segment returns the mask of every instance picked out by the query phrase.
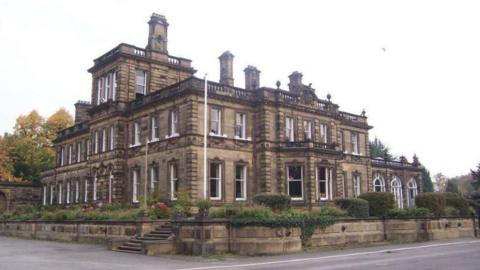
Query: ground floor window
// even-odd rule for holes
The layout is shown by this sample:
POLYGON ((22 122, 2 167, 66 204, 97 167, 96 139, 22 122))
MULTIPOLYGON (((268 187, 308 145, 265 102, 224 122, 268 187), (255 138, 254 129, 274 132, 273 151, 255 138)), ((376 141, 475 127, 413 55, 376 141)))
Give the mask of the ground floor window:
POLYGON ((97 174, 94 175, 93 184, 93 201, 96 201, 97 199, 97 174))
POLYGON ((66 203, 69 204, 70 204, 70 191, 71 193, 70 186, 70 182, 67 182, 66 185, 66 203))
POLYGON ((178 168, 177 164, 171 164, 169 169, 170 183, 170 188, 171 198, 172 200, 176 200, 177 198, 177 194, 179 186, 178 185, 178 168))
POLYGON ((407 186, 408 190, 408 207, 414 207, 415 205, 415 200, 417 193, 417 186, 416 182, 414 178, 411 178, 409 181, 407 186))
POLYGON ((108 190, 108 199, 110 204, 112 201, 113 185, 113 181, 114 175, 113 177, 113 172, 111 172, 109 173, 108 190))
POLYGON ((391 192, 393 193, 397 208, 403 208, 403 200, 402 185, 400 179, 399 179, 396 177, 394 177, 391 183, 391 192))
POLYGON ((138 169, 134 169, 132 172, 132 202, 134 203, 138 203, 138 192, 140 189, 140 179, 139 173, 140 173, 138 169))
POLYGON ((215 200, 221 200, 222 196, 221 189, 221 180, 222 182, 221 175, 222 171, 221 164, 219 163, 211 163, 210 166, 210 199, 215 200))
POLYGON ((359 196, 361 191, 361 180, 360 175, 353 175, 353 195, 355 198, 359 196))
POLYGON ((89 180, 85 179, 84 184, 84 202, 88 202, 88 181, 89 180))
POLYGON ((155 192, 158 191, 158 186, 159 182, 158 175, 158 167, 151 167, 150 170, 150 190, 151 192, 155 192))
POLYGON ((380 175, 376 175, 373 182, 374 190, 376 192, 385 192, 385 182, 382 176, 380 175))
POLYGON ((63 184, 61 183, 59 183, 58 194, 58 204, 62 204, 62 198, 63 188, 63 184))
POLYGON ((302 200, 303 198, 303 166, 295 165, 290 165, 287 169, 287 182, 288 193, 292 200, 302 200))
POLYGON ((322 200, 326 200, 331 199, 332 195, 332 185, 331 181, 332 175, 331 176, 332 171, 330 168, 326 167, 317 167, 317 173, 316 171, 318 187, 317 194, 318 199, 322 200))
POLYGON ((54 186, 52 185, 50 185, 50 205, 53 205, 54 199, 54 186))
POLYGON ((74 195, 75 193, 74 197, 75 203, 78 203, 79 201, 79 190, 80 186, 79 185, 79 181, 75 181, 75 191, 74 195))
POLYGON ((245 165, 236 165, 235 174, 235 199, 238 200, 246 200, 246 184, 247 186, 246 169, 247 169, 245 165))
POLYGON ((45 184, 43 187, 43 203, 41 204, 46 205, 47 201, 47 187, 45 184))

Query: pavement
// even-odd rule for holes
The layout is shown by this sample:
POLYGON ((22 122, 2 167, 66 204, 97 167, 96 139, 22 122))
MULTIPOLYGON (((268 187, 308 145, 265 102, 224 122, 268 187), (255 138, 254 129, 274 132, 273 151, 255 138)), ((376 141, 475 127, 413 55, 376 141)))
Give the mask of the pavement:
POLYGON ((0 270, 41 270, 46 269, 50 270, 111 269, 118 270, 161 269, 204 270, 215 269, 273 269, 277 270, 312 269, 386 269, 390 270, 401 269, 452 269, 456 270, 471 269, 480 270, 480 240, 474 238, 406 244, 389 245, 343 250, 321 251, 312 251, 280 256, 247 257, 227 256, 215 256, 208 258, 185 256, 172 256, 150 257, 141 255, 108 251, 104 246, 87 244, 55 242, 4 237, 0 237, 0 270))

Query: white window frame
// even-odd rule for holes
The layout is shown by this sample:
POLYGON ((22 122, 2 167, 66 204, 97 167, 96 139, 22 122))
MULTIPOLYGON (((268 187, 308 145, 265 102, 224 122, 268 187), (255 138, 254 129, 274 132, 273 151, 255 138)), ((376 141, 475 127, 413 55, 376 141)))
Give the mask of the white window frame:
POLYGON ((211 162, 213 163, 210 163, 209 174, 211 171, 211 166, 213 165, 218 166, 217 169, 218 169, 217 173, 218 173, 217 177, 211 177, 213 176, 209 175, 209 187, 211 186, 211 182, 216 180, 217 196, 213 197, 212 194, 211 190, 210 189, 209 196, 210 200, 221 200, 222 198, 222 163, 215 162, 211 162))
POLYGON ((99 139, 98 130, 96 130, 94 134, 94 154, 98 154, 99 146, 98 148, 99 139))
POLYGON ((385 182, 383 177, 380 174, 376 174, 373 181, 373 191, 376 192, 385 192, 385 182), (380 189, 380 191, 377 191, 377 187, 381 188, 380 189), (377 180, 378 182, 380 184, 377 184, 377 180))
POLYGON ((303 200, 304 198, 304 189, 303 185, 304 181, 304 170, 303 165, 293 165, 293 164, 287 166, 287 192, 290 197, 291 197, 291 200, 303 200), (293 197, 290 193, 290 182, 300 182, 301 186, 301 197, 293 197), (289 167, 298 167, 296 166, 300 167, 301 171, 301 179, 291 179, 290 176, 289 167))
POLYGON ((66 204, 70 204, 70 182, 68 182, 70 181, 66 182, 66 204))
POLYGON ((110 128, 110 135, 109 140, 110 140, 109 142, 110 146, 110 150, 113 150, 114 148, 114 127, 113 124, 110 128))
POLYGON ((353 194, 354 198, 356 198, 360 196, 361 192, 361 176, 358 174, 354 174, 352 178, 353 182, 353 194))
POLYGON ((176 192, 179 192, 177 191, 179 190, 175 191, 175 186, 179 187, 178 186, 178 165, 176 164, 170 164, 169 167, 170 188, 170 194, 171 200, 175 200, 177 199, 176 192))
POLYGON ((117 82, 117 72, 115 71, 113 71, 112 78, 112 100, 115 101, 116 99, 117 82))
POLYGON ((54 193, 54 187, 51 183, 50 185, 50 205, 53 205, 54 193))
POLYGON ((109 72, 107 75, 106 73, 105 80, 105 100, 106 102, 109 98, 109 96, 111 89, 111 75, 109 72))
POLYGON ((398 207, 396 208, 403 208, 403 194, 402 183, 398 177, 396 176, 395 175, 392 179, 391 184, 391 192, 393 193, 396 206, 398 207))
POLYGON ((81 160, 81 153, 82 145, 81 141, 79 142, 77 142, 76 145, 77 150, 76 151, 76 161, 78 164, 81 160))
POLYGON ((320 137, 321 143, 328 143, 328 125, 324 124, 320 124, 320 137))
POLYGON ((246 139, 246 114, 241 112, 237 112, 236 114, 235 125, 235 139, 246 139))
POLYGON ((151 140, 154 141, 158 140, 159 138, 159 134, 157 134, 158 124, 158 120, 156 116, 151 116, 150 120, 151 122, 151 140))
POLYGON ((304 120, 303 122, 304 136, 304 140, 311 140, 312 138, 312 121, 308 120, 304 120))
POLYGON ((328 167, 322 166, 317 166, 316 169, 317 188, 316 189, 317 200, 329 200, 333 199, 332 192, 332 169, 328 167), (325 193, 323 196, 320 192, 320 187, 321 183, 325 183, 325 193), (320 171, 321 169, 325 169, 325 179, 320 179, 320 171))
POLYGON ((108 191, 108 202, 111 203, 112 203, 112 198, 113 184, 113 180, 114 176, 112 171, 110 171, 109 174, 108 191))
POLYGON ((140 180, 140 175, 139 177, 140 172, 138 169, 134 169, 132 172, 132 203, 137 203, 139 202, 138 197, 139 186, 140 180))
POLYGON ((101 151, 104 152, 106 152, 107 146, 107 133, 105 128, 103 128, 102 131, 102 147, 101 151))
POLYGON ((147 71, 139 69, 136 69, 135 84, 135 93, 138 94, 146 95, 147 91, 147 71), (139 81, 139 77, 137 73, 139 72, 139 71, 143 73, 143 81, 139 81), (142 86, 143 88, 143 93, 139 93, 137 90, 137 86, 142 86))
POLYGON ((418 187, 415 179, 414 178, 410 178, 409 182, 407 184, 407 206, 410 207, 414 207, 415 205, 415 199, 418 194, 418 187), (413 192, 413 199, 411 193, 411 192, 413 192))
POLYGON ((222 132, 221 120, 222 116, 221 113, 221 109, 217 108, 211 108, 210 111, 210 129, 209 133, 210 135, 221 136, 222 132), (216 131, 214 126, 214 125, 216 125, 216 131))
POLYGON ((64 146, 61 146, 60 149, 60 166, 64 166, 64 146))
POLYGON ((103 77, 99 77, 97 80, 97 106, 105 101, 103 95, 102 97, 103 87, 103 77))
POLYGON ((235 167, 235 200, 238 201, 245 201, 247 198, 247 166, 244 164, 236 164, 235 167), (241 190, 241 197, 237 197, 237 182, 240 182, 241 190), (237 176, 236 171, 238 167, 242 167, 241 170, 241 178, 237 178, 237 176))
POLYGON ((78 203, 79 201, 79 181, 77 181, 79 180, 75 181, 75 203, 78 203))
POLYGON ((84 181, 84 202, 88 202, 88 181, 86 178, 84 181))
POLYGON ((170 111, 170 125, 171 123, 170 132, 170 136, 166 136, 168 137, 172 137, 179 136, 178 129, 178 116, 179 112, 178 109, 177 109, 170 111))
POLYGON ((62 204, 62 198, 63 188, 63 184, 61 183, 59 183, 58 194, 58 204, 62 204))
POLYGON ((293 117, 286 117, 285 120, 285 129, 286 133, 285 134, 288 141, 293 142, 295 141, 294 132, 294 121, 293 117))
POLYGON ((72 164, 72 156, 73 148, 72 144, 69 144, 68 147, 68 164, 72 164))
POLYGON ((43 197, 42 204, 45 206, 47 202, 47 186, 45 185, 43 185, 43 197))
POLYGON ((93 183, 93 201, 96 201, 97 199, 97 182, 98 178, 97 173, 94 174, 93 183))
POLYGON ((140 124, 138 122, 134 122, 134 146, 140 145, 141 144, 140 139, 141 134, 140 133, 140 124))
POLYGON ((360 154, 359 143, 359 134, 357 133, 351 133, 351 140, 352 154, 358 155, 360 154))
POLYGON ((158 167, 153 167, 153 165, 150 169, 150 192, 152 193, 156 191, 155 189, 156 185, 158 189, 158 187, 159 181, 158 176, 159 178, 158 167))

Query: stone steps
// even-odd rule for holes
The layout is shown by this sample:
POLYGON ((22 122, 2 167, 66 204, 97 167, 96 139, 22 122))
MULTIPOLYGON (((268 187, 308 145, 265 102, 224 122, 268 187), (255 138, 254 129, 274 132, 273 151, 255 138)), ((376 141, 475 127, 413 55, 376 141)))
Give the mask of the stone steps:
POLYGON ((164 224, 150 232, 141 237, 133 237, 127 242, 118 247, 115 251, 131 253, 142 254, 142 245, 144 241, 166 241, 172 234, 172 226, 168 223, 169 224, 164 224))

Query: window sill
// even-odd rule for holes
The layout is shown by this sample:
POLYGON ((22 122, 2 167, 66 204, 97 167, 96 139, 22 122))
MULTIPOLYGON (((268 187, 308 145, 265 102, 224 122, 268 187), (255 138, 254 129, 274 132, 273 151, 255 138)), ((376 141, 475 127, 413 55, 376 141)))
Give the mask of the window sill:
POLYGON ((155 138, 154 138, 150 140, 149 139, 149 143, 159 142, 157 141, 161 140, 157 137, 155 138))
POLYGON ((218 134, 211 132, 210 131, 209 136, 213 137, 226 138, 229 136, 226 134, 220 135, 222 134, 218 134))
POLYGON ((236 198, 235 201, 246 201, 246 198, 236 198))
POLYGON ((131 144, 130 143, 129 148, 132 148, 137 147, 141 145, 140 143, 135 143, 137 144, 131 144))
POLYGON ((174 133, 170 135, 166 135, 165 138, 166 139, 174 138, 175 137, 179 137, 179 133, 174 133))
POLYGON ((236 136, 234 138, 235 140, 246 141, 252 141, 251 137, 244 138, 236 136))

